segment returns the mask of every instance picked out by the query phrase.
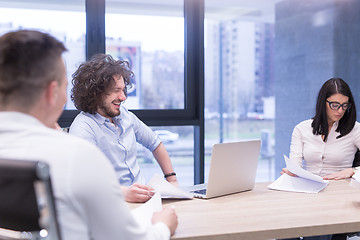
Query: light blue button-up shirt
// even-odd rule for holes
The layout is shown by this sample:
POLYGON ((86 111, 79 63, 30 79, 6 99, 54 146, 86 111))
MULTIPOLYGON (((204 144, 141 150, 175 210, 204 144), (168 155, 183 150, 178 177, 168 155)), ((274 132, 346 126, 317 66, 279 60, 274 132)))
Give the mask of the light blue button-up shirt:
POLYGON ((113 119, 116 124, 111 123, 109 119, 104 117, 97 113, 93 114, 82 112, 75 118, 70 128, 69 133, 88 140, 100 148, 108 158, 112 164, 117 174, 118 180, 121 185, 129 186, 135 182, 145 184, 145 180, 141 173, 139 165, 136 158, 137 154, 137 150, 136 141, 152 152, 158 147, 161 141, 159 137, 147 126, 132 113, 122 106, 121 107, 121 114, 113 118, 113 119))

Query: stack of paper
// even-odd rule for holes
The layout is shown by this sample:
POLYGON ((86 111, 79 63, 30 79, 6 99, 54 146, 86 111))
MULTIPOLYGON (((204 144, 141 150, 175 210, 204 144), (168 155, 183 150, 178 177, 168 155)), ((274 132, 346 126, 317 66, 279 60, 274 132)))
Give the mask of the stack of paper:
POLYGON ((284 157, 286 164, 286 169, 298 176, 293 177, 286 174, 282 174, 278 179, 268 186, 268 188, 276 190, 289 191, 297 192, 312 193, 317 193, 324 189, 328 184, 328 180, 323 180, 321 177, 303 169, 303 168, 293 161, 291 161, 288 157, 284 155, 284 157))
POLYGON ((148 183, 147 185, 155 189, 155 191, 160 193, 161 194, 161 198, 168 198, 187 199, 192 199, 194 195, 187 192, 186 192, 181 189, 176 187, 170 183, 166 181, 163 177, 157 174, 154 174, 154 175, 148 183))

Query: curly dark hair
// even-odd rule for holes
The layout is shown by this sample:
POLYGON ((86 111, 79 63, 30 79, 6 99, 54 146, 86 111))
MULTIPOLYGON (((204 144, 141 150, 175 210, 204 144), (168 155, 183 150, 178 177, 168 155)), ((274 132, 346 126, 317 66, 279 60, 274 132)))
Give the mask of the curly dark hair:
POLYGON ((131 80, 134 76, 134 74, 130 69, 128 61, 116 60, 109 54, 95 54, 89 61, 82 63, 72 76, 72 81, 73 87, 71 91, 71 98, 76 108, 82 111, 94 114, 101 103, 104 95, 108 92, 114 82, 113 76, 122 76, 124 80, 126 88, 127 89, 131 88, 131 80))
POLYGON ((346 110, 344 116, 340 120, 336 131, 341 133, 337 138, 344 136, 351 132, 355 124, 356 118, 356 111, 355 102, 351 91, 347 83, 343 79, 339 78, 331 78, 324 83, 319 92, 317 100, 316 109, 316 113, 313 119, 312 126, 314 135, 324 135, 324 141, 326 141, 329 133, 328 130, 328 124, 326 110, 326 99, 334 94, 339 93, 349 98, 350 108, 346 110))

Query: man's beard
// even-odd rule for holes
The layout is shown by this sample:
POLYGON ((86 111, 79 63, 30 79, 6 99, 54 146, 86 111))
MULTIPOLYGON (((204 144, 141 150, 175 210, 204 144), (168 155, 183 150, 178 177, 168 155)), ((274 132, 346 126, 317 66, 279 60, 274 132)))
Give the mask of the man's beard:
POLYGON ((103 111, 103 114, 104 112, 106 116, 107 114, 107 116, 113 118, 111 117, 115 117, 119 115, 120 115, 120 108, 118 112, 116 110, 116 112, 114 111, 109 107, 103 105, 103 106, 98 107, 103 111))

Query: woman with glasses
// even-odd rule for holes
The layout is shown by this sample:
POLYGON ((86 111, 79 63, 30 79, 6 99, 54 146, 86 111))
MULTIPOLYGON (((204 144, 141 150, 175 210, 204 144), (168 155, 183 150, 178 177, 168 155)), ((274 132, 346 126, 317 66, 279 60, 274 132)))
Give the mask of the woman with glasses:
MULTIPOLYGON (((297 162, 305 169, 326 179, 332 179, 337 180, 351 177, 354 173, 352 166, 355 154, 360 146, 360 126, 356 119, 356 112, 355 103, 350 89, 346 82, 340 78, 332 78, 325 82, 321 88, 318 95, 316 107, 316 114, 312 119, 306 120, 300 123, 294 128, 290 149, 290 159, 297 162)), ((282 173, 293 174, 284 168, 282 173)))
MULTIPOLYGON (((346 82, 340 78, 332 78, 324 83, 319 92, 316 105, 316 114, 312 119, 306 120, 298 124, 293 131, 290 149, 290 159, 294 160, 305 169, 328 180, 337 180, 349 178, 356 172, 352 167, 355 154, 360 147, 360 125, 356 120, 356 112, 355 103, 350 89, 346 82)), ((337 235, 336 237, 331 235, 307 237, 302 238, 308 240, 317 240, 346 239, 346 235, 337 235)), ((291 172, 284 168, 280 174, 287 173, 288 175, 295 176, 291 172)))

